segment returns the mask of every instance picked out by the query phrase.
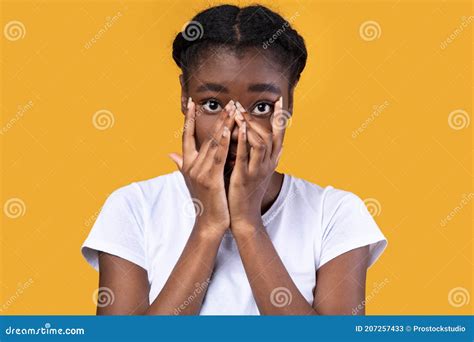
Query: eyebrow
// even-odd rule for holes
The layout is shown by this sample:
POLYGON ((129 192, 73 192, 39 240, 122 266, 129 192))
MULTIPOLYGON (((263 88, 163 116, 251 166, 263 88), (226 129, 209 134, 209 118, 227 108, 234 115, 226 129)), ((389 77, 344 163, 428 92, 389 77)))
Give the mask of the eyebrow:
POLYGON ((269 92, 277 94, 280 94, 281 92, 280 88, 277 85, 269 83, 260 83, 256 84, 253 84, 248 87, 248 91, 253 92, 269 92))
MULTIPOLYGON (((276 94, 281 94, 281 89, 277 85, 269 83, 258 83, 252 84, 248 87, 248 92, 270 92, 276 94)), ((215 83, 204 83, 199 86, 196 91, 201 92, 211 91, 223 93, 229 93, 229 90, 225 86, 215 83)))
POLYGON ((228 90, 225 86, 219 84, 213 83, 204 83, 198 87, 196 91, 199 92, 213 91, 215 92, 226 93, 230 92, 228 90))

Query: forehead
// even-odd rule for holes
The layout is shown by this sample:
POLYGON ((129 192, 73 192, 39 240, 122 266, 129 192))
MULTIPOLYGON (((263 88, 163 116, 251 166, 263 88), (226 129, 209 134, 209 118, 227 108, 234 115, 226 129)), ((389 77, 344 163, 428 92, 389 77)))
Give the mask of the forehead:
POLYGON ((251 49, 243 52, 236 52, 229 49, 221 49, 208 53, 200 59, 198 65, 192 70, 188 84, 191 89, 196 89, 202 85, 208 83, 219 84, 233 91, 240 92, 247 91, 249 85, 260 84, 265 84, 274 85, 280 89, 281 93, 287 93, 289 85, 289 80, 282 67, 269 53, 262 50, 251 49))

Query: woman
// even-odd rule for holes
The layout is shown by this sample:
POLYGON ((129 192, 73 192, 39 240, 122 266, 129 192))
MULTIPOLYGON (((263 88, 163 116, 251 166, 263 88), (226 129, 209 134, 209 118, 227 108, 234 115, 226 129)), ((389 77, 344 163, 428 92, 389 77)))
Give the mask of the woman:
POLYGON ((292 110, 294 89, 306 64, 307 54, 303 38, 279 15, 262 6, 239 7, 224 5, 210 8, 196 15, 185 30, 176 37, 173 46, 173 58, 181 69, 180 81, 182 90, 181 105, 185 118, 183 133, 183 154, 170 154, 180 171, 121 187, 110 195, 82 248, 83 256, 101 273, 97 314, 204 315, 297 315, 364 314, 366 269, 374 263, 386 246, 386 240, 358 196, 346 191, 320 186, 275 170, 282 152, 285 124, 292 110), (107 296, 107 303, 100 301, 101 296, 107 296))

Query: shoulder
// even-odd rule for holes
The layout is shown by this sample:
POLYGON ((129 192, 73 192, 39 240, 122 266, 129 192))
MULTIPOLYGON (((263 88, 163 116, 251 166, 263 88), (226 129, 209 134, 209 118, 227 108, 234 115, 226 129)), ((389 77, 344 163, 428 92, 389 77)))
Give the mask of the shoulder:
POLYGON ((178 191, 182 191, 181 178, 180 180, 181 175, 178 170, 170 173, 148 179, 132 182, 116 189, 109 195, 107 201, 115 201, 128 203, 130 205, 146 204, 158 197, 161 193, 167 189, 172 189, 178 191))
POLYGON ((300 195, 311 207, 318 206, 326 216, 327 216, 332 214, 343 206, 344 207, 358 208, 362 205, 365 206, 363 201, 359 196, 352 192, 341 188, 336 188, 331 185, 322 186, 307 180, 293 176, 290 176, 291 180, 291 187, 288 195, 300 195))

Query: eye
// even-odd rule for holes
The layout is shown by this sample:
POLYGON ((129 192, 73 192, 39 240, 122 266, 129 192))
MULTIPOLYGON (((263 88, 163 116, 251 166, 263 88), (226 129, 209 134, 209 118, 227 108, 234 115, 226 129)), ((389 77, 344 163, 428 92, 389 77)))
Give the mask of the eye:
POLYGON ((268 103, 265 103, 261 102, 263 103, 258 103, 254 108, 251 114, 258 116, 263 116, 267 115, 271 113, 273 109, 273 105, 268 103))
POLYGON ((222 108, 220 104, 217 100, 211 99, 208 100, 202 103, 202 106, 206 112, 208 112, 214 114, 219 112, 222 111, 222 108))

